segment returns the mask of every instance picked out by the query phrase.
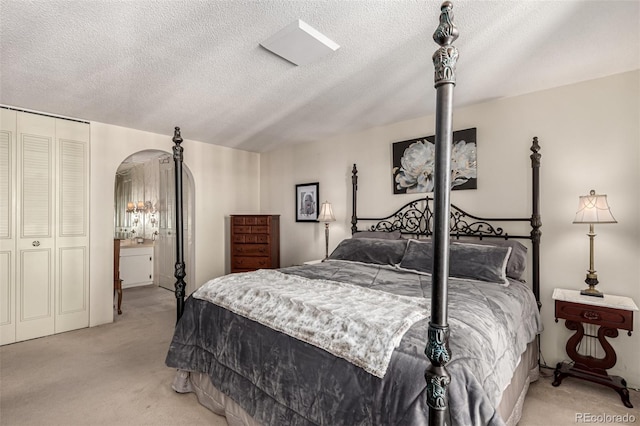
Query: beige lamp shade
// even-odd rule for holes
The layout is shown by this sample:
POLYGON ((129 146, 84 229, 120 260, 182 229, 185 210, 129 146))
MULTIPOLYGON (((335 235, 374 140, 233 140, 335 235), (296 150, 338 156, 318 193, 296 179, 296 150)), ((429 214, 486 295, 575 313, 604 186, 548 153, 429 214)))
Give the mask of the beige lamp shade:
POLYGON ((612 215, 608 204, 606 195, 597 195, 594 190, 591 190, 589 195, 579 197, 579 204, 573 224, 588 223, 618 223, 612 215))
POLYGON ((334 214, 332 210, 332 204, 327 201, 325 201, 321 206, 320 213, 318 219, 319 222, 324 222, 326 223, 331 222, 336 220, 334 214))

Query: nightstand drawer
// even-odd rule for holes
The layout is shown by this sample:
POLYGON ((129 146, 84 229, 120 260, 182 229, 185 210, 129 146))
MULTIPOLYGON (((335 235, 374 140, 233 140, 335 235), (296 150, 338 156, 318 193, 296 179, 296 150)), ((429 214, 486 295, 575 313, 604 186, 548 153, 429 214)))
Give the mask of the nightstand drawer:
POLYGON ((633 331, 633 312, 631 311, 598 306, 581 304, 578 303, 556 300, 555 307, 555 317, 557 318, 585 323, 594 324, 611 328, 621 329, 633 331))

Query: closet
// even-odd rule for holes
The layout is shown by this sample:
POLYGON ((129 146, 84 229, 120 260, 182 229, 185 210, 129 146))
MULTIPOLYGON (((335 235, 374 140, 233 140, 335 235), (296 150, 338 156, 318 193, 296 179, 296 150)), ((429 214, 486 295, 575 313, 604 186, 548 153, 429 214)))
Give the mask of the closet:
POLYGON ((90 127, 88 123, 0 108, 0 345, 87 327, 89 323, 89 151, 90 127))

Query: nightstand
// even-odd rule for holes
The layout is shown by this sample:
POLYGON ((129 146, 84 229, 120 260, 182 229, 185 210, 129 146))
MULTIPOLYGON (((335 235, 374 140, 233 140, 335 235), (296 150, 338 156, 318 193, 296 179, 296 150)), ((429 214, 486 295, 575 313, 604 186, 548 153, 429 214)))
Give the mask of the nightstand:
POLYGON ((629 408, 634 408, 630 402, 626 381, 621 377, 608 375, 606 371, 614 366, 617 359, 615 351, 605 337, 614 338, 618 336, 618 330, 626 330, 629 337, 633 329, 633 312, 639 309, 631 298, 620 296, 605 295, 601 298, 581 295, 579 291, 555 288, 552 296, 555 301, 555 322, 559 319, 565 319, 565 325, 568 329, 577 331, 567 341, 566 350, 573 363, 559 362, 555 369, 553 386, 559 386, 563 379, 570 376, 586 380, 612 388, 618 392, 624 405, 629 408), (604 352, 604 357, 596 358, 596 338, 604 352))

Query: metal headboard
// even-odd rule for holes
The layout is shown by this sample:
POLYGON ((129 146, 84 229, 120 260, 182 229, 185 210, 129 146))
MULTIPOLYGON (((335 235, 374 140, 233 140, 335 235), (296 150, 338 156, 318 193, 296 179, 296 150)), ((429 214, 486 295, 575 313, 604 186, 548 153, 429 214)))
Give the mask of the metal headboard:
MULTIPOLYGON (((409 202, 387 217, 376 218, 360 217, 353 217, 352 226, 352 233, 359 232, 355 224, 358 220, 362 222, 377 222, 365 228, 366 231, 372 231, 389 232, 398 231, 402 234, 414 238, 430 238, 433 234, 433 197, 426 196, 409 202)), ((530 218, 484 218, 473 215, 452 204, 450 215, 451 219, 449 232, 451 237, 455 238, 472 237, 481 239, 486 238, 494 238, 507 239, 511 238, 526 239, 531 239, 530 235, 509 234, 503 227, 496 224, 498 222, 530 222, 530 218)), ((353 173, 357 173, 355 164, 353 173)))
MULTIPOLYGON (((541 156, 539 152, 540 148, 537 137, 534 137, 531 148, 532 188, 533 199, 531 217, 483 217, 472 214, 451 203, 450 210, 449 234, 452 239, 466 238, 489 239, 522 239, 531 241, 532 251, 532 290, 540 307, 539 296, 539 249, 541 233, 541 220, 539 210, 539 172, 541 156), (522 232, 522 227, 513 233, 509 233, 508 224, 513 222, 525 223, 529 225, 530 230, 528 234, 522 232)), ((397 231, 406 236, 414 238, 431 238, 434 232, 434 199, 428 195, 408 202, 391 214, 384 217, 370 217, 358 216, 357 209, 358 174, 357 165, 354 163, 352 170, 352 205, 351 232, 370 231, 390 232, 397 231), (371 223, 357 228, 363 222, 371 223)), ((512 225, 515 230, 517 225, 512 225)))

